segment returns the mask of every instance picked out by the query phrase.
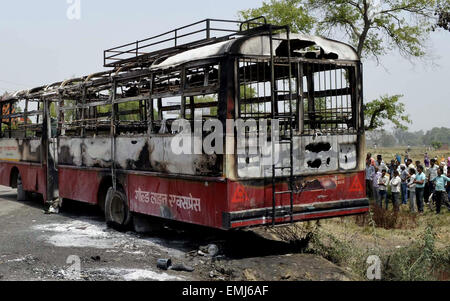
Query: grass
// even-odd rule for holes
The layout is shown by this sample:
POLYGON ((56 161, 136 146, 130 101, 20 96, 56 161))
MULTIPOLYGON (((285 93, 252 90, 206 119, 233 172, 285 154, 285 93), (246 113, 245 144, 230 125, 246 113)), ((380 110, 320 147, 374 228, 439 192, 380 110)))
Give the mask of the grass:
MULTIPOLYGON (((441 213, 437 215, 425 206, 425 214, 414 214, 409 212, 409 205, 401 205, 399 213, 394 213, 391 205, 389 210, 378 209, 372 206, 369 214, 359 216, 338 218, 313 222, 295 224, 286 228, 275 228, 273 234, 280 239, 291 243, 300 242, 304 252, 317 254, 340 266, 353 274, 356 280, 367 280, 366 274, 368 266, 367 259, 374 254, 380 258, 382 265, 382 280, 416 281, 429 280, 450 280, 450 214, 444 206, 441 213)), ((403 160, 406 148, 381 148, 367 150, 375 156, 381 154, 387 164, 397 154, 401 155, 403 160)), ((425 148, 412 148, 409 154, 414 161, 419 160, 423 163, 425 148)), ((428 151, 430 158, 436 157, 440 159, 449 157, 450 153, 441 151, 428 151)))
POLYGON ((450 280, 450 212, 446 209, 439 215, 430 211, 427 206, 424 214, 410 214, 408 206, 401 206, 399 213, 378 209, 372 205, 370 213, 362 216, 345 217, 311 222, 300 223, 289 226, 271 229, 272 234, 279 239, 299 246, 298 250, 307 253, 317 254, 340 266, 352 274, 354 279, 363 281, 367 279, 368 258, 374 255, 380 257, 382 268, 382 281, 397 281, 450 280))
POLYGON ((372 210, 370 214, 363 217, 351 217, 322 221, 320 229, 316 231, 310 245, 310 251, 323 256, 328 259, 354 273, 355 277, 360 280, 365 280, 367 266, 366 261, 369 256, 376 255, 381 259, 383 268, 383 280, 450 280, 448 272, 450 268, 450 213, 446 212, 440 215, 428 211, 423 215, 410 214, 405 207, 400 212, 396 215, 392 212, 381 210, 372 210), (383 223, 378 226, 377 221, 383 223))
MULTIPOLYGON (((436 151, 434 150, 430 151, 425 147, 413 147, 409 153, 409 157, 414 161, 419 161, 423 164, 424 159, 424 155, 427 151, 429 158, 438 158, 438 165, 441 161, 441 159, 447 160, 448 157, 450 157, 450 151, 436 151)), ((372 154, 372 157, 376 159, 376 155, 382 155, 384 160, 386 164, 389 164, 392 159, 395 159, 395 155, 400 155, 404 161, 405 153, 407 147, 396 147, 392 148, 376 148, 378 149, 368 148, 367 152, 372 154)))

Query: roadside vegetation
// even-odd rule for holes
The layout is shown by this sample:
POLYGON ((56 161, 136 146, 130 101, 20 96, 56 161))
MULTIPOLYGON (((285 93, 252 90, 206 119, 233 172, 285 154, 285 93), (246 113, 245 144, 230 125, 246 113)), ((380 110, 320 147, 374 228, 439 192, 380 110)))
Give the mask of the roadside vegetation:
POLYGON ((354 280, 367 280, 368 258, 375 255, 381 259, 381 267, 382 281, 419 281, 450 280, 450 213, 444 211, 440 216, 427 209, 424 215, 410 214, 405 205, 397 215, 391 211, 379 210, 372 206, 369 214, 363 216, 347 217, 322 221, 301 223, 271 230, 272 235, 281 240, 298 244, 302 247, 302 252, 319 255, 336 264, 351 274, 354 280), (304 244, 306 240, 310 244, 304 244))
MULTIPOLYGON (((365 215, 301 223, 293 225, 269 230, 274 238, 297 244, 302 252, 319 255, 336 264, 351 274, 355 280, 367 280, 368 258, 374 255, 380 257, 381 265, 382 281, 430 281, 437 280, 446 281, 450 280, 450 213, 444 206, 440 216, 426 206, 424 215, 410 213, 408 205, 402 205, 399 213, 394 213, 391 202, 389 210, 379 209, 372 203, 370 213, 365 215)), ((386 159, 392 158, 397 154, 404 155, 406 147, 368 149, 373 154, 381 154, 386 159)), ((409 153, 412 159, 423 161, 423 154, 427 152, 425 148, 412 148, 409 153)), ((448 151, 429 151, 430 157, 446 158, 450 155, 448 151)))

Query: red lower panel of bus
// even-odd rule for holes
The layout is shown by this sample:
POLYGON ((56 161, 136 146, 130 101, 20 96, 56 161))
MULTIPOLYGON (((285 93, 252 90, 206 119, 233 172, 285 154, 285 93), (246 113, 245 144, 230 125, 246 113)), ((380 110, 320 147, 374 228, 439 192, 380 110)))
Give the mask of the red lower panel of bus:
POLYGON ((133 175, 128 175, 128 196, 130 203, 130 210, 134 212, 155 216, 178 221, 185 222, 217 228, 222 228, 222 214, 228 210, 227 193, 227 184, 225 181, 221 182, 214 182, 174 179, 147 176, 133 175))
MULTIPOLYGON (((196 224, 216 228, 227 229, 261 225, 269 223, 280 223, 358 214, 368 212, 368 201, 365 197, 364 172, 343 175, 331 175, 302 178, 296 183, 299 192, 294 194, 292 216, 291 209, 290 194, 277 195, 274 214, 272 196, 272 184, 262 180, 252 180, 235 182, 227 181, 190 180, 131 174, 127 175, 127 183, 123 183, 127 191, 131 211, 178 221, 196 224)), ((96 204, 100 183, 104 174, 98 171, 79 170, 59 167, 59 189, 60 197, 96 204)), ((46 166, 15 163, 0 163, 0 185, 10 186, 11 171, 15 166, 19 170, 25 190, 40 193, 46 198, 46 166)), ((289 185, 282 181, 276 184, 276 191, 287 191, 289 185)))
MULTIPOLYGON (((299 204, 324 203, 341 200, 348 200, 365 198, 365 172, 358 173, 333 175, 311 176, 299 179, 295 184, 298 192, 294 194, 294 204, 299 204)), ((236 211, 249 210, 257 208, 273 207, 272 184, 270 178, 263 187, 259 181, 253 181, 230 182, 228 189, 230 204, 230 211, 236 211)), ((290 194, 281 194, 276 196, 276 206, 286 206, 290 205, 290 194)), ((289 187, 287 181, 276 183, 276 192, 288 191, 289 187)))
MULTIPOLYGON (((339 175, 304 178, 298 184, 301 188, 300 192, 294 194, 294 209, 292 218, 290 212, 290 194, 281 195, 277 198, 274 215, 272 196, 272 184, 266 184, 262 181, 220 182, 205 182, 134 175, 128 175, 128 195, 131 211, 144 214, 217 228, 226 229, 252 226, 272 223, 275 216, 275 223, 286 223, 292 220, 296 221, 350 215, 363 213, 368 211, 368 201, 365 197, 364 172, 346 175, 339 175)), ((284 191, 288 189, 287 182, 280 182, 277 186, 277 191, 284 191)))
MULTIPOLYGON (((341 210, 337 209, 327 211, 312 213, 293 214, 292 221, 295 222, 320 219, 335 217, 361 214, 369 212, 367 207, 362 207, 360 208, 353 208, 345 210, 341 210)), ((272 224, 273 222, 272 218, 263 217, 254 219, 238 221, 231 221, 228 228, 239 228, 255 226, 260 225, 272 224)), ((291 216, 285 216, 281 217, 275 217, 275 224, 283 224, 291 222, 291 216)))
POLYGON ((59 181, 59 194, 61 198, 63 198, 80 201, 92 204, 97 204, 98 189, 102 178, 98 171, 79 170, 75 169, 59 167, 58 169, 59 173, 58 177, 59 181))
POLYGON ((42 194, 45 200, 47 195, 46 182, 46 166, 34 165, 27 163, 16 162, 6 163, 1 162, 0 165, 0 185, 7 186, 9 187, 11 184, 11 177, 13 168, 18 168, 22 180, 23 190, 28 191, 42 194))

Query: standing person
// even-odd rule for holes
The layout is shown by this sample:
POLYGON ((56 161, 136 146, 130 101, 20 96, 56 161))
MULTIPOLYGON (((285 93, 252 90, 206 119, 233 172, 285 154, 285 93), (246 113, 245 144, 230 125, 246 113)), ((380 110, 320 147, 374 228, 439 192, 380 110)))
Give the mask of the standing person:
MULTIPOLYGON (((447 183, 447 188, 448 200, 450 203, 450 182, 447 183)), ((448 168, 447 171, 447 177, 450 177, 450 168, 448 168)))
POLYGON ((389 182, 389 178, 386 172, 386 169, 382 169, 382 174, 378 182, 379 188, 379 207, 382 208, 382 203, 384 198, 386 209, 388 209, 388 202, 387 189, 389 182))
POLYGON ((400 167, 400 177, 402 182, 401 183, 401 190, 402 204, 405 205, 407 204, 408 200, 408 190, 407 181, 410 175, 409 174, 406 170, 406 166, 403 164, 401 164, 400 167))
POLYGON ((447 175, 448 168, 447 167, 445 163, 445 161, 442 161, 440 165, 440 168, 443 169, 443 174, 446 175, 447 175))
POLYGON ((417 169, 418 173, 417 172, 416 178, 414 182, 416 185, 416 200, 417 206, 419 213, 423 213, 424 211, 424 189, 426 180, 426 176, 423 172, 423 166, 419 166, 417 169))
POLYGON ((400 165, 402 163, 401 160, 401 156, 398 154, 397 153, 395 157, 396 157, 397 164, 400 165))
POLYGON ((434 193, 435 189, 435 185, 434 180, 438 175, 438 171, 439 167, 436 163, 436 159, 432 159, 430 168, 427 171, 427 177, 428 183, 430 183, 429 187, 430 191, 430 195, 434 193))
POLYGON ((375 167, 371 165, 371 164, 370 160, 366 160, 365 178, 366 182, 366 194, 369 199, 373 194, 373 176, 375 172, 375 167))
POLYGON ((436 210, 436 214, 440 214, 442 204, 446 205, 449 211, 450 211, 450 205, 447 199, 446 192, 446 186, 450 180, 450 178, 444 175, 443 174, 443 169, 438 169, 438 175, 433 181, 435 185, 435 192, 436 210))
POLYGON ((388 167, 389 169, 388 168, 389 175, 391 179, 394 177, 394 172, 397 168, 395 161, 396 160, 391 160, 391 162, 388 167))
POLYGON ((415 165, 414 168, 419 167, 417 166, 421 165, 421 162, 419 161, 415 161, 415 165))
POLYGON ((373 158, 371 153, 368 153, 366 157, 366 160, 369 160, 371 165, 374 166, 375 166, 375 159, 373 158))
POLYGON ((425 153, 424 158, 424 164, 426 165, 424 165, 427 169, 430 165, 430 160, 428 154, 429 153, 425 153))
POLYGON ((413 162, 412 159, 407 159, 406 163, 407 169, 408 174, 409 172, 409 170, 412 169, 416 169, 416 168, 412 162, 413 162))
POLYGON ((386 171, 388 170, 387 166, 384 162, 381 155, 379 155, 378 154, 377 159, 375 163, 377 168, 378 167, 381 170, 386 169, 386 171))
POLYGON ((389 183, 391 187, 392 198, 394 211, 399 211, 400 203, 400 199, 401 183, 402 183, 401 179, 397 170, 396 169, 393 173, 393 176, 389 183))
MULTIPOLYGON (((382 175, 382 174, 378 168, 379 167, 375 167, 375 173, 373 176, 373 197, 375 201, 375 204, 379 204, 380 195, 379 194, 379 187, 378 182, 382 175)), ((381 205, 380 206, 381 208, 381 205)))
POLYGON ((416 171, 413 169, 411 169, 409 173, 408 184, 407 183, 409 194, 410 210, 413 214, 414 213, 417 211, 415 210, 416 204, 415 206, 416 200, 416 186, 415 182, 416 176, 416 171))

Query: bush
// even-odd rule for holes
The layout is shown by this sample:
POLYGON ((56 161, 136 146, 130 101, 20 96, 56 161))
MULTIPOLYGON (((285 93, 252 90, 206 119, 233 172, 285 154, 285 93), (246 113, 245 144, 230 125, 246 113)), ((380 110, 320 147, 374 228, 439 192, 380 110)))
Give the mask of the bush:
POLYGON ((433 226, 428 225, 420 241, 411 245, 392 254, 387 257, 384 262, 384 277, 386 280, 403 281, 433 281, 445 277, 445 272, 449 270, 450 264, 449 248, 442 250, 437 250, 435 246, 435 240, 436 234, 433 229, 433 226))
POLYGON ((373 206, 371 209, 371 213, 365 215, 355 216, 355 223, 361 227, 368 226, 374 226, 370 223, 373 222, 377 228, 391 229, 413 229, 418 226, 417 218, 417 214, 413 214, 409 212, 396 211, 390 210, 386 210, 377 206, 373 206))
MULTIPOLYGON (((419 240, 404 248, 390 250, 385 250, 379 247, 377 241, 374 247, 370 249, 360 248, 353 244, 351 240, 340 239, 330 233, 327 233, 318 229, 313 233, 310 245, 308 251, 314 254, 319 255, 332 262, 343 267, 349 268, 359 279, 366 280, 367 265, 366 260, 372 255, 378 255, 382 262, 382 280, 387 281, 424 281, 449 280, 450 260, 450 246, 443 249, 437 249, 435 245, 436 234, 433 229, 433 225, 429 224, 422 235, 419 240)), ((385 226, 401 226, 398 221, 402 217, 407 215, 397 214, 397 218, 394 214, 379 210, 384 214, 377 216, 376 210, 364 217, 356 217, 361 220, 365 219, 364 224, 371 226, 375 222, 372 218, 377 219, 381 219, 385 226)))

